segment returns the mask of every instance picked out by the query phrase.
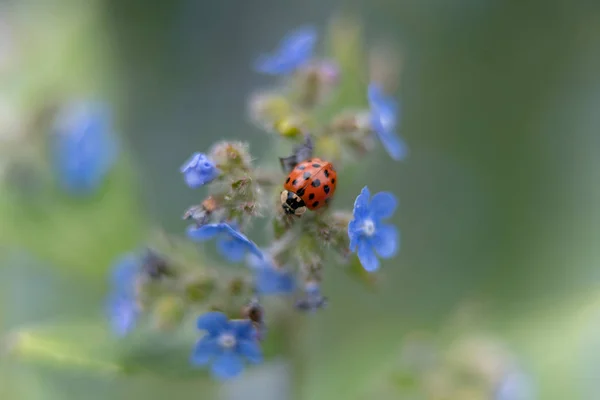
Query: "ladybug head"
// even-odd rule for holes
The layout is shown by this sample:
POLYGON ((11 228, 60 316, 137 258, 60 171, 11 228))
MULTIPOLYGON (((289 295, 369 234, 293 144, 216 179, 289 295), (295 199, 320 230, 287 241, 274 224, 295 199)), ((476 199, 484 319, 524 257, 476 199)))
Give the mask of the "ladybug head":
POLYGON ((295 215, 299 217, 303 215, 306 211, 306 205, 304 201, 295 193, 287 190, 282 190, 280 198, 281 202, 284 212, 288 215, 295 215))

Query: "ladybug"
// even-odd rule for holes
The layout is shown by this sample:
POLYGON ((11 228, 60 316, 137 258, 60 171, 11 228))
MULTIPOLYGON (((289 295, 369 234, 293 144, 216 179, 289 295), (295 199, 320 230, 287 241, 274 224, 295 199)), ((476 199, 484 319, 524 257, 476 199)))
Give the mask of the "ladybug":
POLYGON ((333 166, 330 162, 324 161, 318 158, 311 158, 296 165, 289 174, 284 185, 284 189, 281 193, 281 202, 284 212, 289 215, 302 216, 306 211, 306 209, 315 210, 327 204, 329 200, 335 192, 337 174, 333 166))

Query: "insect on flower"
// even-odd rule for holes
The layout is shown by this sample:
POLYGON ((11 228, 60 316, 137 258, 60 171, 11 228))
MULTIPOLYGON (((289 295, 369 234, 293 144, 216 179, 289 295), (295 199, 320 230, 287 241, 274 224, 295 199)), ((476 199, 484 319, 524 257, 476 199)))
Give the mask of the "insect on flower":
POLYGON ((284 212, 289 215, 302 216, 308 210, 316 210, 324 206, 335 193, 337 173, 331 163, 317 158, 312 158, 300 163, 291 171, 286 180, 284 185, 284 189, 281 193, 280 198, 284 212))

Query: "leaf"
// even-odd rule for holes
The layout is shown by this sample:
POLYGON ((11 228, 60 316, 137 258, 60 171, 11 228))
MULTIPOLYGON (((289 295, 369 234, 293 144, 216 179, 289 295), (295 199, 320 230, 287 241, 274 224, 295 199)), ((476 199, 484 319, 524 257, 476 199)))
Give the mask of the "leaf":
POLYGON ((83 198, 71 198, 54 188, 44 192, 45 202, 26 202, 8 188, 1 188, 5 195, 0 197, 0 243, 9 247, 23 249, 57 267, 95 275, 103 274, 118 254, 129 250, 137 245, 145 225, 140 215, 137 194, 133 188, 132 182, 134 178, 130 167, 123 162, 114 169, 101 189, 94 196, 83 198))

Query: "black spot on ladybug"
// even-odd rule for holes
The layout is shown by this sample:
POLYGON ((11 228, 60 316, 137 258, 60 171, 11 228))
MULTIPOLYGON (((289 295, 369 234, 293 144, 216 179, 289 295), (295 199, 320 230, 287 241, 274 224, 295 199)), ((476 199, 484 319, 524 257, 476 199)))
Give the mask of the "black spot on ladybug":
POLYGON ((312 192, 309 196, 309 200, 313 200, 315 196, 314 192, 313 194, 312 192))
POLYGON ((289 176, 286 181, 286 184, 289 183, 291 178, 289 176))
POLYGON ((298 168, 296 169, 300 170, 304 170, 306 168, 305 165, 300 165, 296 167, 298 168))
POLYGON ((305 188, 300 188, 302 189, 300 189, 295 193, 299 196, 302 197, 305 193, 305 188))
POLYGON ((329 172, 326 168, 324 171, 324 173, 325 177, 329 178, 330 173, 329 172))
POLYGON ((321 183, 319 179, 316 179, 310 184, 314 187, 319 187, 321 183))
POLYGON ((312 167, 316 168, 320 168, 322 166, 320 165, 321 164, 316 163, 312 164, 312 167))
POLYGON ((305 172, 303 175, 304 179, 308 180, 311 176, 312 174, 309 172, 305 172))
POLYGON ((332 184, 335 184, 335 178, 332 178, 331 181, 332 184))
POLYGON ((329 195, 330 189, 331 188, 327 185, 324 185, 323 189, 327 195, 328 193, 329 195))
POLYGON ((316 208, 319 204, 319 201, 314 201, 316 202, 312 203, 312 207, 316 208))
MULTIPOLYGON (((297 183, 297 181, 295 178, 292 182, 292 184, 294 187, 297 183)), ((289 181, 289 178, 288 179, 289 181)))

